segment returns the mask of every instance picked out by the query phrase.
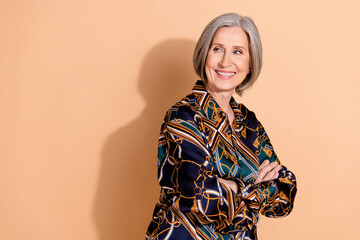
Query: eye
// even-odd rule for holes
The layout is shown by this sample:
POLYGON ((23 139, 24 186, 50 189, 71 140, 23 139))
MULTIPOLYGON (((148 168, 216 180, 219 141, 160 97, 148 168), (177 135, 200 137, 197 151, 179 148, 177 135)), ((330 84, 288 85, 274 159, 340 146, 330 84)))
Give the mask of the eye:
POLYGON ((239 54, 243 54, 243 51, 239 50, 236 50, 232 53, 239 55, 239 54))
POLYGON ((221 52, 223 50, 219 47, 214 47, 213 50, 215 52, 221 52))

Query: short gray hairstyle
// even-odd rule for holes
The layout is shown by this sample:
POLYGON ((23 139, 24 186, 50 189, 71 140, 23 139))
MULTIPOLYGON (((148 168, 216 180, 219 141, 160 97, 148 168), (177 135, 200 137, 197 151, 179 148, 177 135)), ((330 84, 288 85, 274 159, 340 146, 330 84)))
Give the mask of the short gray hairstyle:
POLYGON ((198 76, 207 84, 207 79, 205 71, 205 67, 206 61, 211 44, 214 36, 217 30, 222 27, 239 27, 244 30, 247 35, 249 43, 250 59, 250 72, 241 83, 235 89, 236 93, 240 96, 242 95, 243 91, 250 87, 254 84, 258 77, 260 73, 262 65, 262 46, 261 42, 260 35, 256 26, 252 20, 248 17, 241 16, 235 13, 227 13, 219 16, 215 18, 206 26, 199 39, 197 43, 194 51, 193 60, 193 66, 198 76))

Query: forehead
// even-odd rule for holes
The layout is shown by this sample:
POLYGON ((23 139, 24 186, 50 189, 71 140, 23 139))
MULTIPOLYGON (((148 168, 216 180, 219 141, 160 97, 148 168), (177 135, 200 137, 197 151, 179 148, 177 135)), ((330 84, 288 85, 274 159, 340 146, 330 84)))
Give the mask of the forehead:
POLYGON ((222 27, 218 29, 214 35, 212 42, 212 44, 233 45, 249 46, 248 45, 248 37, 246 33, 242 28, 238 27, 222 27))

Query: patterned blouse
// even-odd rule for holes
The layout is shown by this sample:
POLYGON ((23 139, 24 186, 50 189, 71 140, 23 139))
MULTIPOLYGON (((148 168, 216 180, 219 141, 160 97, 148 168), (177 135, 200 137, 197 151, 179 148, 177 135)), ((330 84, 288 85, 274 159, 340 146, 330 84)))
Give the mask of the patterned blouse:
POLYGON ((158 178, 161 189, 159 200, 156 205, 151 222, 147 230, 146 239, 199 239, 203 240, 218 239, 257 239, 256 228, 260 213, 268 217, 276 217, 288 215, 292 209, 297 188, 294 174, 282 166, 277 179, 254 184, 259 173, 258 169, 260 164, 267 159, 271 162, 276 161, 280 163, 274 151, 270 141, 263 127, 254 114, 243 105, 238 103, 232 98, 230 103, 235 115, 234 123, 230 126, 227 116, 212 97, 205 89, 203 81, 198 81, 194 87, 192 93, 177 103, 168 111, 162 124, 158 147, 158 178), (239 193, 235 194, 227 185, 219 181, 219 177, 235 181, 239 187, 239 193))

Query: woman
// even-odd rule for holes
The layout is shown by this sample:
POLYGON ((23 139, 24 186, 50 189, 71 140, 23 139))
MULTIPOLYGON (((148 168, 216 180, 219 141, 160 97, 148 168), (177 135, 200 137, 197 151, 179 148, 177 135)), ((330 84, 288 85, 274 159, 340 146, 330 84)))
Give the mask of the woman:
POLYGON ((152 220, 147 231, 147 239, 257 239, 256 228, 260 213, 268 217, 286 216, 292 211, 296 190, 296 182, 294 174, 281 165, 274 151, 270 141, 263 127, 254 114, 243 105, 237 103, 231 95, 235 92, 240 95, 256 81, 262 65, 262 49, 259 33, 252 20, 234 13, 219 15, 207 25, 198 41, 194 52, 193 63, 196 72, 200 77, 190 94, 174 105, 167 113, 161 128, 158 151, 158 177, 161 188, 161 195, 155 208, 152 220))

